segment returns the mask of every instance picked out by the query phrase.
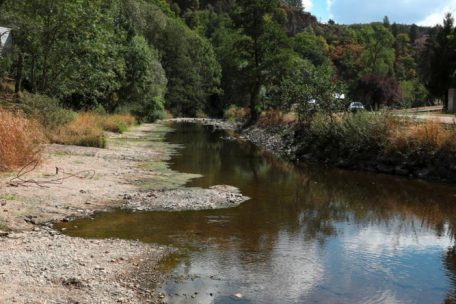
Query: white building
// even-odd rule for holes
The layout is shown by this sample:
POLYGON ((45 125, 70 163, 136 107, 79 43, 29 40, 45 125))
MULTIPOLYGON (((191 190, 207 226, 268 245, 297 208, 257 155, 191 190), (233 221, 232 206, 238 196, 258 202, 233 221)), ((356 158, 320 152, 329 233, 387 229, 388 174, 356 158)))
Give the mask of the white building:
POLYGON ((12 39, 11 30, 10 28, 0 27, 0 56, 9 48, 12 46, 12 39))

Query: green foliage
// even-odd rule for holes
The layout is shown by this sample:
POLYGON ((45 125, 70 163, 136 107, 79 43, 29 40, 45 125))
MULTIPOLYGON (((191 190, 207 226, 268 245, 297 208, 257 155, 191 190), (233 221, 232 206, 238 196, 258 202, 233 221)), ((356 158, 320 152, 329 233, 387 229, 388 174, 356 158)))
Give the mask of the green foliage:
POLYGON ((299 120, 302 124, 307 125, 312 121, 316 113, 319 112, 327 117, 330 121, 334 121, 334 114, 343 110, 344 106, 343 101, 338 98, 344 91, 344 87, 341 83, 334 79, 334 74, 332 70, 329 66, 317 67, 313 66, 310 62, 303 60, 297 68, 297 74, 293 75, 283 80, 279 89, 278 96, 280 96, 283 105, 294 108, 298 114, 299 120))
POLYGON ((293 48, 302 58, 310 60, 315 66, 320 66, 329 63, 328 52, 329 54, 329 47, 324 37, 315 35, 313 31, 309 30, 298 34, 294 37, 292 42, 293 48))
POLYGON ((331 121, 329 117, 318 113, 312 123, 302 130, 301 135, 301 145, 298 154, 310 154, 318 160, 328 162, 340 164, 340 163, 349 164, 354 161, 357 162, 374 159, 383 153, 384 149, 387 144, 389 139, 391 121, 395 119, 387 113, 380 112, 376 113, 361 112, 356 114, 351 114, 347 113, 339 119, 331 121))
POLYGON ((164 111, 163 98, 165 93, 167 81, 164 70, 158 60, 158 56, 155 50, 153 50, 142 36, 135 36, 130 42, 127 49, 125 57, 126 63, 126 83, 121 92, 121 101, 123 106, 128 103, 127 108, 142 120, 149 121, 153 121, 158 118, 157 113, 164 111))
POLYGON ((21 101, 20 106, 23 111, 30 116, 38 119, 41 124, 46 128, 44 129, 51 131, 74 120, 76 113, 70 110, 62 108, 58 100, 44 95, 39 95, 35 94, 25 93, 21 101))
POLYGON ((14 36, 18 60, 16 66, 23 71, 16 80, 20 89, 22 83, 33 92, 38 92, 64 99, 77 95, 87 100, 93 100, 106 98, 115 90, 119 88, 119 77, 123 72, 123 64, 116 44, 123 33, 115 32, 114 25, 114 17, 116 6, 111 1, 108 5, 101 0, 90 1, 86 0, 67 1, 63 0, 56 1, 46 0, 29 1, 21 0, 7 0, 5 7, 7 13, 4 18, 15 26, 16 30, 14 36))
POLYGON ((438 26, 429 40, 423 58, 422 65, 422 69, 427 71, 425 79, 426 86, 431 96, 444 101, 445 107, 447 106, 448 98, 448 89, 452 86, 456 85, 455 81, 456 55, 454 51, 456 47, 456 29, 454 23, 454 17, 449 13, 445 18, 443 26, 438 26))
MULTIPOLYGON (((444 26, 435 28, 433 35, 428 28, 390 23, 386 16, 383 23, 349 25, 321 24, 302 11, 302 1, 258 0, 194 0, 190 1, 178 0, 2 0, 1 24, 14 28, 14 51, 0 60, 0 77, 14 78, 17 90, 53 97, 52 107, 63 105, 74 110, 103 108, 106 112, 131 112, 141 121, 153 121, 163 116, 165 109, 177 116, 221 115, 230 105, 250 106, 251 122, 257 119, 264 108, 297 109, 302 120, 310 119, 316 111, 314 106, 309 107, 308 100, 318 100, 318 111, 326 113, 329 118, 344 107, 334 96, 345 90, 351 98, 358 96, 360 86, 378 79, 382 88, 396 88, 395 84, 401 83, 403 106, 419 105, 427 94, 423 82, 432 98, 444 100, 448 87, 452 85, 456 63, 454 52, 454 25, 451 17, 447 17, 444 26), (424 53, 421 52, 425 34, 432 34, 424 53), (417 61, 423 57, 418 68, 417 61)), ((65 121, 65 109, 54 118, 46 118, 44 124, 52 125, 51 121, 65 121)), ((365 103, 377 103, 366 97, 365 103)), ((401 92, 394 91, 394 96, 399 97, 401 92)))
POLYGON ((235 24, 239 27, 240 31, 245 37, 236 44, 236 48, 238 52, 239 60, 244 63, 240 68, 240 74, 245 80, 245 85, 248 89, 250 102, 249 103, 251 114, 251 122, 255 122, 260 116, 263 97, 261 94, 262 90, 280 81, 281 72, 283 72, 282 65, 287 66, 287 61, 292 58, 287 50, 289 46, 288 38, 282 28, 277 22, 274 17, 280 13, 277 0, 261 1, 257 0, 238 2, 238 9, 234 15, 235 24))
POLYGON ((385 75, 393 71, 394 55, 393 42, 394 38, 390 31, 383 26, 383 24, 374 24, 363 26, 360 30, 358 38, 363 46, 364 50, 362 55, 363 65, 365 68, 365 73, 385 75))
POLYGON ((410 80, 408 81, 401 81, 400 85, 402 93, 402 99, 401 106, 405 108, 416 107, 420 107, 429 105, 429 94, 424 84, 417 80, 410 80))
POLYGON ((168 82, 168 88, 166 96, 166 108, 176 115, 184 115, 195 116, 197 112, 203 111, 210 96, 219 92, 218 88, 220 83, 221 69, 217 61, 214 50, 209 41, 188 28, 181 20, 167 17, 162 11, 152 4, 139 1, 131 1, 126 8, 127 15, 134 29, 145 37, 148 43, 154 46, 159 52, 161 59, 161 63, 165 71, 168 82))
POLYGON ((218 86, 220 82, 221 71, 212 47, 207 40, 192 32, 181 23, 174 20, 169 20, 157 44, 162 54, 163 63, 168 79, 167 108, 171 110, 174 115, 186 115, 195 116, 198 111, 204 110, 207 99, 213 94, 218 93, 218 86))

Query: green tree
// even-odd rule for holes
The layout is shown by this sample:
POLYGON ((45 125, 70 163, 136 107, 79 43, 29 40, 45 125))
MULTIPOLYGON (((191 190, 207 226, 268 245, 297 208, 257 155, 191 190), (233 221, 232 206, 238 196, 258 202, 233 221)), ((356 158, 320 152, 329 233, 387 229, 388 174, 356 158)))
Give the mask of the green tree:
POLYGON ((362 44, 364 48, 363 56, 364 65, 366 68, 366 72, 372 74, 387 74, 392 72, 394 60, 393 37, 390 31, 385 28, 382 24, 373 24, 371 25, 363 26, 360 31, 362 44))
POLYGON ((118 39, 122 37, 122 33, 116 32, 114 21, 115 3, 98 0, 93 1, 85 0, 66 1, 62 0, 38 0, 34 1, 18 0, 7 0, 5 6, 7 13, 3 16, 15 29, 14 35, 16 50, 16 87, 17 91, 21 90, 23 82, 32 92, 39 92, 62 98, 68 98, 73 99, 76 95, 87 100, 108 99, 111 94, 119 88, 124 68, 117 45, 118 39))
POLYGON ((454 20, 453 15, 447 14, 444 20, 443 26, 438 26, 434 35, 430 39, 427 45, 426 51, 424 55, 425 61, 424 65, 427 72, 425 75, 426 86, 432 97, 443 100, 445 109, 448 104, 448 90, 454 83, 454 75, 456 67, 456 55, 454 51, 456 47, 454 20))
POLYGON ((244 77, 246 86, 250 88, 249 93, 249 103, 251 114, 250 124, 254 122, 259 118, 263 101, 262 89, 273 81, 278 77, 279 68, 281 61, 286 57, 282 51, 287 47, 287 38, 282 28, 273 18, 274 14, 277 10, 279 4, 277 0, 268 0, 264 1, 256 0, 247 0, 238 3, 238 8, 234 17, 235 21, 241 32, 247 39, 240 40, 237 46, 241 60, 245 62, 241 68, 242 77, 244 77))
POLYGON ((395 47, 395 64, 394 68, 396 77, 401 81, 414 79, 417 75, 416 71, 417 65, 415 60, 413 56, 409 37, 407 33, 401 33, 397 35, 394 43, 395 47))
POLYGON ((388 31, 391 27, 391 24, 388 16, 385 16, 383 19, 383 23, 384 27, 388 29, 388 31))
POLYGON ((342 100, 338 97, 345 91, 344 85, 336 79, 334 72, 330 66, 316 67, 307 60, 302 60, 296 63, 296 73, 290 75, 281 82, 279 95, 283 104, 287 105, 295 108, 298 114, 299 120, 302 125, 309 125, 312 121, 315 113, 320 112, 328 117, 328 121, 334 122, 334 114, 343 110, 344 105, 342 100))
POLYGON ((285 0, 284 2, 289 6, 293 8, 295 8, 299 10, 303 10, 304 8, 304 7, 301 0, 285 0))
POLYGON ((307 30, 300 33, 293 37, 292 44, 293 48, 302 58, 310 60, 314 65, 319 66, 326 64, 329 64, 329 60, 328 55, 329 51, 329 47, 324 37, 315 35, 315 33, 311 30, 307 30))
POLYGON ((168 87, 166 97, 166 108, 176 115, 185 115, 194 116, 199 112, 206 110, 206 105, 211 96, 218 94, 221 75, 221 69, 212 46, 209 41, 187 27, 180 19, 166 15, 162 9, 153 3, 134 0, 124 0, 124 13, 130 21, 136 33, 143 35, 149 44, 157 50, 161 59, 161 64, 165 70, 168 81, 168 87))
POLYGON ((164 96, 166 92, 167 81, 164 70, 159 62, 157 52, 149 46, 145 39, 141 36, 135 36, 131 41, 125 54, 126 64, 126 76, 124 85, 120 91, 121 106, 125 107, 143 120, 149 121, 153 121, 160 117, 164 109, 164 96))

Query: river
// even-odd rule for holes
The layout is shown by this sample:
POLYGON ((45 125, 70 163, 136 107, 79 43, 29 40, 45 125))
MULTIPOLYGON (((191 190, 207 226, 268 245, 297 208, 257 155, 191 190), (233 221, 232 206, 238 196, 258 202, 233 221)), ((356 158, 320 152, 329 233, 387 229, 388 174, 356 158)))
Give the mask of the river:
POLYGON ((249 143, 226 139, 226 132, 194 124, 174 124, 175 131, 167 134, 166 141, 182 146, 169 162, 171 169, 182 172, 200 174, 204 177, 190 181, 188 186, 203 187, 224 184, 235 186, 252 199, 237 208, 213 211, 193 212, 134 212, 120 211, 98 214, 94 220, 82 219, 65 225, 67 235, 91 238, 123 238, 174 246, 181 249, 182 255, 168 261, 166 266, 174 276, 158 289, 165 294, 167 303, 427 303, 456 303, 456 252, 454 245, 456 218, 456 187, 390 176, 337 170, 320 167, 298 167, 278 159, 249 143))

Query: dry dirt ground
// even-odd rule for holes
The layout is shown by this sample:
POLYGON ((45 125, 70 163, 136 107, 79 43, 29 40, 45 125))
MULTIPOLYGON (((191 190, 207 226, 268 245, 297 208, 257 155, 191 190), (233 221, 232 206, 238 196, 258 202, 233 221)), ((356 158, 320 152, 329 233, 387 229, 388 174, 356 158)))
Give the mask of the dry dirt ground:
POLYGON ((163 137, 169 130, 164 124, 149 124, 137 127, 122 135, 110 134, 107 149, 52 145, 46 146, 42 163, 31 172, 15 179, 18 172, 0 175, 0 303, 161 303, 160 296, 150 291, 152 284, 158 280, 160 273, 156 270, 158 262, 172 250, 161 246, 141 244, 133 241, 109 240, 86 240, 62 235, 51 228, 51 223, 83 216, 90 216, 95 212, 119 207, 146 210, 195 210, 234 207, 246 200, 237 189, 225 185, 209 189, 189 189, 182 187, 188 180, 198 176, 171 171, 165 163, 178 147, 164 142, 163 137))

